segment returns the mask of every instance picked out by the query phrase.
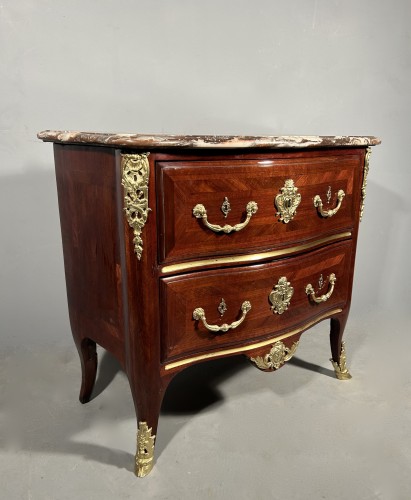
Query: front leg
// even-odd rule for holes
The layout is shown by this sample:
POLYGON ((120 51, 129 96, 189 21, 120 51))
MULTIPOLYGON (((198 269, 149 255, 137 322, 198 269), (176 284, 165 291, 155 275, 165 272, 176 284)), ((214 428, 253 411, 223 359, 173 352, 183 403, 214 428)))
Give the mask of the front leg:
POLYGON ((137 448, 135 458, 135 474, 139 477, 143 477, 149 474, 153 467, 154 463, 154 453, 156 436, 161 405, 166 388, 169 382, 169 378, 150 377, 145 374, 140 374, 139 383, 135 383, 131 379, 130 384, 137 415, 137 448))
POLYGON ((348 315, 348 309, 337 316, 331 318, 330 339, 332 357, 330 360, 335 370, 336 376, 339 380, 348 380, 352 378, 346 365, 346 356, 344 343, 342 339, 348 315))
MULTIPOLYGON (((139 420, 137 434, 137 447, 135 459, 135 474, 139 477, 143 477, 150 473, 153 467, 154 461, 154 449, 156 436, 153 432, 153 428, 148 426, 147 422, 139 420)), ((158 415, 154 420, 158 420, 158 415)))

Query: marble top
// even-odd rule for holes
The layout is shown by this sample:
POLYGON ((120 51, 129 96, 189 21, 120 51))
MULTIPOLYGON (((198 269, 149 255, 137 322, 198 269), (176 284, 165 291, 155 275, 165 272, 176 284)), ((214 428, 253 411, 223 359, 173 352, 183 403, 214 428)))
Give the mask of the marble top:
POLYGON ((219 135, 193 135, 137 134, 85 132, 75 131, 61 131, 48 130, 38 133, 37 137, 43 141, 70 144, 82 144, 151 149, 164 148, 197 148, 201 149, 216 148, 224 149, 239 148, 302 148, 325 147, 344 147, 371 146, 380 144, 380 140, 373 136, 241 136, 219 135))

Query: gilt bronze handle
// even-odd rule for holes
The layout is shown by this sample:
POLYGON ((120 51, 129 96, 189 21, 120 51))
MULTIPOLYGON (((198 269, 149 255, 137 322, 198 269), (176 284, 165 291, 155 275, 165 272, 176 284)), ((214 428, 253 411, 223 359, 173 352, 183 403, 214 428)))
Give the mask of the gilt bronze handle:
POLYGON ((196 308, 193 312, 193 319, 197 321, 201 320, 206 328, 210 331, 215 332, 227 332, 228 330, 237 328, 244 320, 247 314, 251 309, 251 303, 248 301, 243 301, 241 308, 243 314, 239 320, 235 321, 229 325, 228 324, 224 324, 220 326, 216 325, 211 325, 206 322, 205 312, 203 308, 196 308))
POLYGON ((325 302, 330 298, 334 290, 336 280, 336 276, 333 272, 329 277, 329 285, 330 285, 329 289, 327 293, 318 297, 316 297, 314 287, 310 284, 308 284, 305 289, 306 294, 310 296, 312 300, 316 303, 320 303, 325 302))
POLYGON ((207 217, 207 212, 205 207, 201 204, 197 204, 193 209, 193 215, 198 219, 202 219, 204 225, 208 228, 215 232, 223 232, 227 234, 233 232, 237 232, 241 230, 247 226, 251 218, 258 210, 258 206, 256 202, 250 201, 246 207, 246 212, 247 214, 246 219, 244 222, 237 224, 233 226, 227 224, 223 226, 218 225, 209 223, 207 217))
POLYGON ((317 209, 320 215, 325 218, 330 217, 331 217, 337 213, 341 206, 343 198, 345 197, 345 193, 343 190, 339 190, 337 194, 337 197, 338 201, 337 206, 333 209, 327 210, 323 210, 323 203, 321 198, 318 194, 314 198, 314 205, 317 209))

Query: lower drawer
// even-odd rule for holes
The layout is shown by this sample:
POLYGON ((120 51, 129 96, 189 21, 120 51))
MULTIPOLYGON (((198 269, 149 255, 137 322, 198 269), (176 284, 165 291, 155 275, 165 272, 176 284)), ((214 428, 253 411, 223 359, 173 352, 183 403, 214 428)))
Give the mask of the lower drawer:
POLYGON ((160 285, 161 300, 164 310, 161 320, 163 362, 182 357, 264 339, 284 332, 338 307, 343 307, 348 300, 350 288, 352 241, 345 241, 306 254, 265 264, 186 274, 182 276, 163 278, 160 285))

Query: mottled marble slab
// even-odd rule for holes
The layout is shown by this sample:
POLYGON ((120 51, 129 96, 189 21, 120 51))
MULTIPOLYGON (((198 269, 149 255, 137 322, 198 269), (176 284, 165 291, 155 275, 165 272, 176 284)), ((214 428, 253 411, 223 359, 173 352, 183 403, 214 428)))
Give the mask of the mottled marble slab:
POLYGON ((109 146, 151 149, 164 148, 197 148, 201 149, 214 148, 228 149, 235 148, 302 148, 325 147, 342 147, 371 146, 380 144, 380 140, 373 136, 229 136, 207 135, 157 135, 135 134, 115 134, 91 132, 67 131, 59 131, 48 130, 38 133, 37 137, 43 141, 70 144, 104 145, 109 146))

